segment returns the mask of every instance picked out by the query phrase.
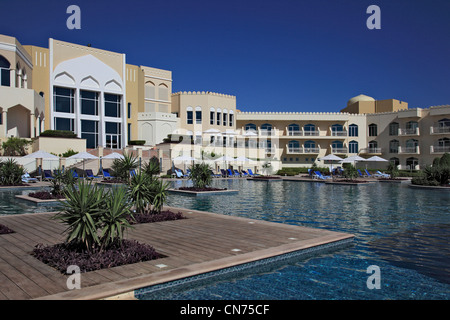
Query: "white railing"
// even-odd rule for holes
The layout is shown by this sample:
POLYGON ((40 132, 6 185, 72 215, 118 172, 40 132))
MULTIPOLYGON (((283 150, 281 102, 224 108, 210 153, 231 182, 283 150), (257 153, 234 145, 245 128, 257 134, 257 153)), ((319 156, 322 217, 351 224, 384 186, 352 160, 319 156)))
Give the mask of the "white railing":
POLYGON ((402 129, 400 127, 398 132, 399 136, 414 135, 419 135, 419 128, 402 129))
POLYGON ((346 136, 348 135, 347 131, 332 131, 331 134, 333 136, 346 136))
POLYGON ((450 146, 430 146, 430 153, 450 153, 450 146))
POLYGON ((401 154, 420 154, 420 151, 419 146, 409 147, 403 147, 399 146, 398 149, 398 153, 401 154))
POLYGON ((364 154, 380 154, 382 153, 382 149, 380 148, 362 148, 360 152, 364 154))
POLYGON ((333 154, 337 153, 335 154, 345 154, 349 151, 348 150, 347 148, 333 148, 332 146, 331 151, 331 153, 333 154))
POLYGON ((446 134, 450 133, 450 126, 431 126, 430 129, 430 134, 446 134))

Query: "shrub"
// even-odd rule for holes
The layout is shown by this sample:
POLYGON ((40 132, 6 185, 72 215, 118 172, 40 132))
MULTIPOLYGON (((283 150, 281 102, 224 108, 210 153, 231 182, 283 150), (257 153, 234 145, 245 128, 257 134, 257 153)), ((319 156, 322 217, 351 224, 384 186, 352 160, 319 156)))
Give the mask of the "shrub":
POLYGON ((131 152, 130 154, 126 153, 124 153, 122 158, 118 159, 114 159, 112 166, 113 174, 115 177, 123 181, 128 181, 130 176, 130 170, 136 169, 138 166, 137 156, 134 156, 131 152))
POLYGON ((208 187, 211 183, 212 182, 211 169, 209 165, 205 163, 198 163, 200 164, 195 164, 190 167, 190 179, 192 180, 194 188, 204 188, 208 187))
POLYGON ((359 175, 359 174, 356 168, 351 164, 347 164, 345 167, 343 174, 345 178, 350 179, 356 179, 359 175))
POLYGON ((389 174, 391 179, 394 179, 399 176, 399 171, 397 165, 394 164, 396 163, 390 162, 387 169, 387 173, 389 174))
POLYGON ((23 168, 19 164, 18 165, 14 159, 8 159, 5 161, 0 161, 0 184, 3 185, 21 185, 22 183, 22 176, 25 172, 23 168))
POLYGON ((4 156, 22 156, 26 155, 26 147, 31 144, 31 141, 24 139, 16 137, 9 137, 8 140, 2 143, 2 147, 4 151, 4 156))
POLYGON ((6 226, 1 224, 0 225, 0 234, 5 234, 14 233, 14 231, 6 226))
POLYGON ((147 141, 143 140, 130 140, 128 143, 128 145, 145 145, 145 142, 147 141))
POLYGON ((51 137, 70 138, 77 138, 77 136, 74 132, 70 131, 62 130, 46 130, 40 134, 40 136, 45 137, 51 137))

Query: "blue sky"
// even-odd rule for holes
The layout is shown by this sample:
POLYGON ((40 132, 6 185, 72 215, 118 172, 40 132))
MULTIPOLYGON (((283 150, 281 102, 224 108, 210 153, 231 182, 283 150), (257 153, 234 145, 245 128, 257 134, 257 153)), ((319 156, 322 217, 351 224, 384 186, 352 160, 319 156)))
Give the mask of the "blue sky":
POLYGON ((349 98, 363 93, 380 100, 393 98, 408 102, 411 108, 450 104, 450 1, 379 0, 279 0, 275 1, 257 0, 189 0, 128 1, 40 0, 22 0, 10 1, 0 0, 3 8, 0 13, 0 33, 15 36, 23 45, 30 44, 48 47, 48 37, 126 54, 128 63, 171 70, 173 74, 173 91, 210 91, 236 95, 238 108, 243 111, 334 112, 343 108, 349 98), (81 30, 70 30, 66 28, 67 6, 77 4, 81 10, 81 30), (367 7, 374 4, 381 8, 381 30, 370 30, 366 27, 367 7))

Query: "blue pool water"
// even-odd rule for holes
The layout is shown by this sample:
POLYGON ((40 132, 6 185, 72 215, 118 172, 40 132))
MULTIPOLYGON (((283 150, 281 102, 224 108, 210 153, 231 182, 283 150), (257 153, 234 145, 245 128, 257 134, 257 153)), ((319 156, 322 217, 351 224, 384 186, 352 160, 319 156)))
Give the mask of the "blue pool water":
POLYGON ((40 205, 38 206, 35 204, 25 200, 16 198, 15 195, 26 195, 30 193, 45 190, 49 190, 49 188, 37 188, 32 189, 19 189, 0 190, 0 215, 11 215, 20 214, 35 213, 44 212, 55 211, 55 205, 40 205))
MULTIPOLYGON (((214 186, 240 190, 238 195, 228 196, 194 197, 175 195, 169 195, 168 205, 283 223, 350 233, 355 235, 354 243, 351 247, 278 266, 269 272, 255 273, 223 281, 219 281, 198 287, 185 288, 171 293, 144 295, 141 299, 222 299, 226 300, 293 299, 365 299, 417 299, 421 300, 432 299, 446 300, 450 298, 450 191, 413 189, 404 184, 377 183, 361 186, 326 185, 321 183, 280 181, 276 182, 258 182, 242 179, 214 180, 214 186), (380 289, 368 289, 367 284, 367 268, 374 264, 380 268, 380 289)), ((172 183, 176 187, 188 184, 185 180, 172 183)))

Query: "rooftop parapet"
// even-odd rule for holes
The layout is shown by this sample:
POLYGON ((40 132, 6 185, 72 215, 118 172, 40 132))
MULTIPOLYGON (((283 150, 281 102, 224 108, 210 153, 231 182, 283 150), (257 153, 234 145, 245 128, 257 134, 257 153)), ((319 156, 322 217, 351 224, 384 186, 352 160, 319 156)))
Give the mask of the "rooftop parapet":
POLYGON ((179 91, 181 92, 172 93, 172 96, 183 95, 209 95, 223 97, 232 99, 236 99, 236 96, 218 93, 207 91, 179 91))

